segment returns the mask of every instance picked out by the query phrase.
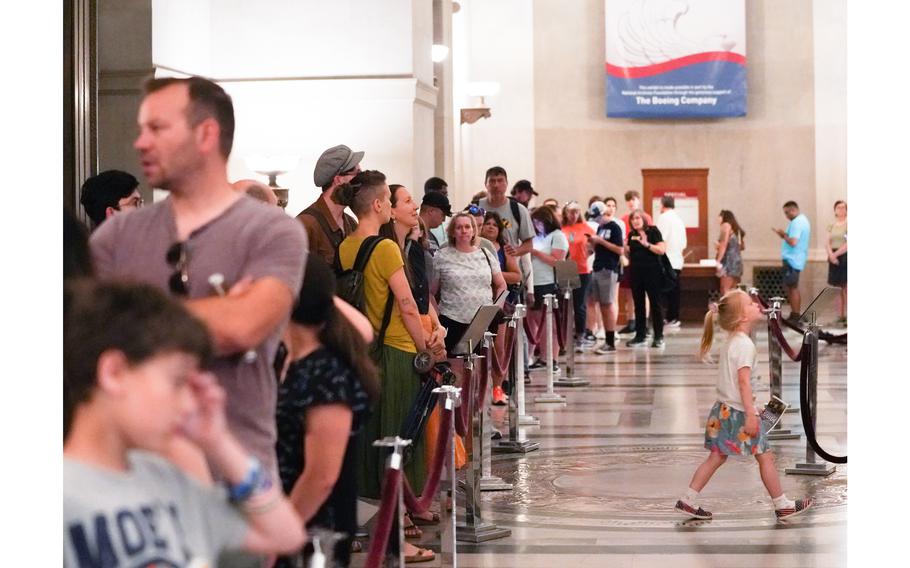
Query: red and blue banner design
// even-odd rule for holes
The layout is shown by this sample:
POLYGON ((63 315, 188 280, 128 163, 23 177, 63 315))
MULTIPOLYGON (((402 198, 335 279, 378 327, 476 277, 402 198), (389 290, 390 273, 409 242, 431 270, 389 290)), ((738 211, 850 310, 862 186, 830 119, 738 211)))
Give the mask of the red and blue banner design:
POLYGON ((668 119, 726 117, 745 116, 746 110, 745 6, 743 0, 605 0, 607 26, 606 73, 607 117, 668 119))

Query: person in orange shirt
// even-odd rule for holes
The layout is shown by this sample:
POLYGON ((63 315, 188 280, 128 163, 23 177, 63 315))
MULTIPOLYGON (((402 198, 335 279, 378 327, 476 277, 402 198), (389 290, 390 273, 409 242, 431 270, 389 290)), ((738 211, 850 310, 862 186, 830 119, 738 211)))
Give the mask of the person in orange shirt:
POLYGON ((573 299, 575 330, 575 346, 576 352, 581 352, 587 314, 585 298, 591 275, 588 260, 589 252, 588 237, 595 232, 584 220, 581 207, 576 201, 570 201, 564 206, 562 230, 569 242, 568 256, 577 264, 581 285, 573 290, 573 299))

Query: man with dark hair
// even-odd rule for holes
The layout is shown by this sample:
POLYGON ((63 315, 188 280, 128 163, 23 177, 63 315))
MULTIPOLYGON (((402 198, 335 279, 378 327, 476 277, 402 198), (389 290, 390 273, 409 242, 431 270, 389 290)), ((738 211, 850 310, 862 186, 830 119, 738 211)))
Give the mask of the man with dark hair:
POLYGON ((345 145, 338 145, 324 151, 318 159, 314 169, 314 184, 322 189, 322 194, 310 205, 297 215, 297 219, 302 223, 306 231, 310 245, 310 252, 319 256, 330 266, 334 266, 336 251, 341 242, 357 228, 357 221, 345 212, 345 207, 338 204, 331 198, 337 187, 350 181, 361 171, 360 164, 364 155, 363 151, 355 152, 345 145))
POLYGON ((511 192, 511 196, 517 201, 526 207, 530 207, 530 202, 532 197, 540 195, 533 187, 530 181, 522 179, 516 182, 513 186, 511 192))
POLYGON ((791 310, 788 319, 794 321, 800 319, 801 297, 798 287, 800 275, 807 261, 811 230, 811 226, 807 217, 801 213, 798 204, 792 200, 786 202, 783 207, 784 214, 790 222, 786 231, 776 228, 772 229, 782 240, 781 250, 783 269, 783 282, 787 291, 787 295, 791 310))
POLYGON ((96 228, 106 219, 121 211, 129 211, 142 206, 143 200, 138 191, 139 182, 132 174, 118 170, 107 170, 89 178, 82 184, 80 202, 96 228))
POLYGON ((448 187, 447 183, 444 179, 437 177, 429 177, 424 184, 424 189, 425 193, 429 193, 433 192, 440 193, 448 197, 448 187))
MULTIPOLYGON (((218 356, 211 367, 227 394, 226 407, 230 429, 277 481, 275 419, 276 381, 271 363, 302 280, 307 240, 301 226, 278 208, 265 207, 235 191, 227 179, 227 154, 233 142, 225 136, 234 129, 231 99, 218 85, 202 78, 151 81, 138 113, 139 134, 134 144, 149 185, 169 190, 169 198, 133 213, 112 217, 94 233, 90 243, 97 273, 100 280, 129 280, 151 284, 183 299, 186 307, 208 327, 218 356)), ((225 476, 215 462, 216 476, 225 476)))
POLYGON ((210 565, 224 549, 241 549, 261 553, 289 553, 304 543, 303 525, 277 483, 271 483, 261 464, 250 456, 230 431, 224 416, 224 393, 213 376, 198 369, 212 354, 207 329, 176 302, 150 286, 83 281, 67 284, 64 293, 64 377, 63 546, 64 566, 169 566, 210 565), (160 457, 179 433, 193 442, 224 475, 229 494, 220 487, 204 487, 160 457))
POLYGON ((671 195, 663 195, 661 199, 661 205, 660 214, 656 223, 667 246, 666 255, 677 276, 674 286, 666 295, 667 310, 665 327, 676 328, 680 326, 679 315, 681 290, 679 277, 682 271, 684 262, 683 252, 687 245, 686 226, 675 210, 675 198, 671 195))
POLYGON ((494 211, 499 214, 505 227, 506 253, 519 259, 519 263, 525 283, 525 288, 532 296, 533 285, 529 253, 532 247, 532 240, 535 234, 528 209, 522 204, 517 201, 506 196, 506 191, 508 180, 505 169, 500 166, 493 166, 486 171, 485 178, 485 185, 487 192, 487 197, 479 200, 477 205, 487 211, 494 211))

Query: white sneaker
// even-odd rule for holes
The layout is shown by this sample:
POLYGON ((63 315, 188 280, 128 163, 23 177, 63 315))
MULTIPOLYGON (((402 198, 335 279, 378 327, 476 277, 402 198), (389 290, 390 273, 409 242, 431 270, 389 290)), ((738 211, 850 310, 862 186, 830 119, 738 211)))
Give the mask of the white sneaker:
POLYGON ((617 352, 615 346, 611 346, 605 343, 595 350, 596 354, 604 355, 613 353, 617 352))
POLYGON ((665 322, 664 327, 667 328, 674 328, 672 329, 678 328, 681 326, 681 322, 678 320, 673 320, 665 322))

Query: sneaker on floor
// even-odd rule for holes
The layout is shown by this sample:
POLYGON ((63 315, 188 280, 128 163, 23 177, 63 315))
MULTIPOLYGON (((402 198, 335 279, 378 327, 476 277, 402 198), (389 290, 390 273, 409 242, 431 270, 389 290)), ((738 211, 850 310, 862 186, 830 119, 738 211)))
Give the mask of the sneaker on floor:
POLYGON ((540 368, 545 368, 546 366, 545 362, 541 359, 537 358, 539 359, 535 360, 532 364, 530 364, 528 368, 531 370, 542 369, 540 368))
POLYGON ((636 337, 626 342, 626 347, 647 347, 647 341, 646 337, 636 337))
POLYGON ((617 334, 622 335, 628 334, 635 333, 636 329, 635 328, 635 324, 634 320, 630 320, 623 328, 616 332, 617 334))
POLYGON ((502 387, 497 386, 492 389, 492 405, 502 406, 507 404, 508 397, 504 392, 502 387))
POLYGON ((664 338, 655 338, 651 344, 652 349, 653 348, 661 348, 665 347, 665 343, 663 339, 664 338))
POLYGON ((665 322, 664 327, 673 329, 678 328, 681 326, 681 322, 678 320, 672 320, 665 322))
POLYGON ((790 508, 776 509, 775 512, 778 520, 788 520, 801 514, 811 508, 814 502, 811 498, 805 497, 804 498, 795 500, 794 507, 790 508))
POLYGON ((492 428, 491 436, 491 440, 498 440, 502 439, 503 436, 501 432, 495 428, 492 428))
POLYGON ((583 339, 587 341, 596 341, 596 337, 592 331, 590 330, 585 330, 584 332, 583 339))
POLYGON ((599 347, 594 352, 601 355, 608 354, 616 352, 616 347, 605 343, 599 347))
POLYGON ((577 341, 574 348, 576 354, 580 354, 584 353, 585 349, 585 344, 581 341, 577 341))
POLYGON ((680 499, 677 502, 675 506, 675 510, 688 516, 693 518, 705 520, 711 520, 713 517, 712 513, 706 511, 700 507, 696 509, 680 499))
POLYGON ((530 375, 526 374, 525 373, 524 380, 524 384, 527 385, 531 384, 531 379, 530 375))

